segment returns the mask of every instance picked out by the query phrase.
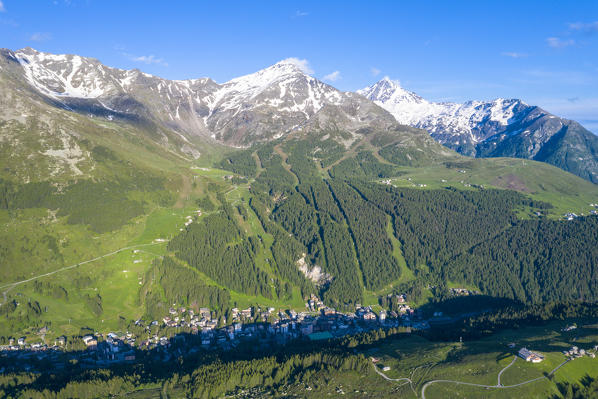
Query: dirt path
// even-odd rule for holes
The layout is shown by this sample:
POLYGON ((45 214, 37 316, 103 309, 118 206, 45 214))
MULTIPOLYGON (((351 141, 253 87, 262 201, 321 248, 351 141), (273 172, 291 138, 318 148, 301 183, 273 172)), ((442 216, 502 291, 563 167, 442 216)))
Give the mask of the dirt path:
POLYGON ((57 273, 75 268, 79 266, 99 260, 103 258, 111 256, 126 250, 156 245, 163 244, 169 240, 165 240, 163 241, 151 243, 135 245, 122 248, 112 252, 99 256, 95 258, 58 269, 54 271, 42 274, 28 279, 15 282, 0 286, 0 289, 4 289, 3 293, 4 301, 2 305, 6 302, 6 293, 16 286, 22 284, 41 278, 52 275, 57 273))
POLYGON ((282 164, 283 168, 289 172, 293 177, 295 182, 295 186, 299 184, 299 180, 295 173, 291 170, 291 166, 288 162, 288 155, 284 152, 280 146, 280 144, 274 146, 274 150, 282 159, 282 164))
POLYGON ((256 178, 260 176, 264 169, 262 166, 261 161, 257 153, 257 151, 255 151, 251 154, 256 164, 257 171, 256 172, 256 178))
POLYGON ((517 355, 516 357, 515 355, 511 363, 501 370, 498 375, 498 379, 497 386, 501 386, 501 375, 510 367, 514 364, 517 359, 517 355))
MULTIPOLYGON (((431 385, 437 383, 451 383, 459 385, 465 385, 484 388, 493 389, 507 389, 514 388, 529 384, 540 380, 547 379, 563 366, 571 360, 567 359, 546 375, 529 380, 516 384, 506 386, 498 384, 499 385, 487 385, 464 382, 459 381, 447 380, 436 380, 430 381, 425 384, 422 389, 421 396, 422 399, 425 399, 425 390, 431 385)), ((510 366, 509 364, 503 371, 510 366)))
MULTIPOLYGON (((501 370, 498 375, 498 381, 497 385, 488 385, 450 380, 434 380, 426 382, 422 387, 421 396, 422 399, 426 399, 425 392, 430 385, 438 383, 450 383, 460 385, 464 385, 490 389, 507 389, 514 388, 529 384, 540 380, 547 379, 551 376, 563 366, 571 360, 567 359, 556 367, 548 374, 516 384, 504 386, 500 383, 501 375, 516 362, 518 356, 515 356, 511 363, 501 370)), ((409 378, 405 377, 393 379, 388 377, 383 373, 372 363, 375 371, 378 374, 388 381, 397 382, 402 386, 407 384, 411 384, 411 389, 415 392, 412 381, 413 375, 409 378)))
POLYGON ((356 154, 355 149, 360 147, 365 144, 369 144, 366 137, 365 137, 360 140, 358 144, 355 144, 351 146, 352 148, 347 151, 341 158, 324 168, 322 169, 326 172, 329 172, 330 169, 337 165, 341 162, 355 155, 356 154))

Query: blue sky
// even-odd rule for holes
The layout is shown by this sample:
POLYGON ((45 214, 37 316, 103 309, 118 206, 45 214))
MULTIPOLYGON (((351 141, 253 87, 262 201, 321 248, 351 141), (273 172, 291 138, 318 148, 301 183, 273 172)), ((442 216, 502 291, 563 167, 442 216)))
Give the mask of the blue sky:
POLYGON ((598 134, 598 1, 443 1, 422 3, 398 1, 268 1, 202 2, 198 1, 24 0, 0 0, 0 47, 17 49, 28 46, 52 53, 73 53, 97 58, 107 65, 126 69, 135 68, 166 78, 181 79, 208 76, 219 82, 263 68, 288 57, 306 59, 315 76, 343 90, 357 90, 385 76, 400 80, 402 85, 430 100, 463 101, 470 99, 519 98, 561 116, 577 120, 598 134))

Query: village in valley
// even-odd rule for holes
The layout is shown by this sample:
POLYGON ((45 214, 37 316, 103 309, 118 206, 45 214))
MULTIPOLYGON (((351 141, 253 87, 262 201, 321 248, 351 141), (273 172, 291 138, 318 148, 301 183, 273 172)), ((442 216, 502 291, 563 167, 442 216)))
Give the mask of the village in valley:
POLYGON ((250 307, 243 309, 233 308, 230 312, 231 319, 229 324, 224 316, 219 317, 211 310, 203 307, 196 310, 174 304, 161 320, 136 320, 127 332, 92 333, 79 337, 60 336, 52 342, 44 343, 48 328, 44 327, 31 337, 10 338, 8 345, 0 345, 0 359, 11 359, 11 367, 33 371, 37 362, 49 361, 57 368, 64 367, 65 356, 70 359, 77 359, 81 367, 93 368, 121 362, 134 362, 141 351, 153 353, 160 360, 167 361, 185 351, 191 353, 201 350, 212 351, 225 351, 237 348, 245 344, 255 349, 267 349, 275 345, 285 345, 293 341, 308 340, 313 341, 326 340, 373 330, 403 327, 406 332, 429 329, 430 324, 417 309, 413 309, 407 302, 405 294, 398 294, 396 300, 399 304, 398 311, 387 311, 383 309, 376 312, 371 307, 358 305, 355 312, 341 312, 326 306, 315 294, 306 302, 304 311, 298 312, 292 309, 278 310, 274 308, 250 307))

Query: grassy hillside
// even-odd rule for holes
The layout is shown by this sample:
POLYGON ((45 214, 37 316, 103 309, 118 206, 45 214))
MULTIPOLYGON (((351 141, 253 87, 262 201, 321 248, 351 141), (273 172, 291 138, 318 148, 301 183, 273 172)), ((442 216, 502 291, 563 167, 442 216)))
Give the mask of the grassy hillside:
MULTIPOLYGON (((138 131, 107 121, 82 130, 89 136, 80 142, 89 149, 90 171, 76 177, 70 171, 56 177, 40 176, 37 183, 24 183, 14 171, 5 171, 1 223, 7 227, 2 231, 1 260, 8 266, 0 270, 3 318, 0 336, 12 336, 50 326, 49 338, 63 334, 77 334, 82 326, 104 331, 122 329, 139 317, 158 318, 174 298, 167 293, 168 281, 156 282, 154 260, 167 255, 209 287, 175 300, 202 307, 205 292, 226 292, 227 303, 210 304, 221 316, 231 307, 263 306, 303 310, 305 296, 314 293, 336 308, 351 309, 355 303, 377 305, 379 296, 414 288, 412 281, 425 286, 443 281, 445 261, 502 231, 521 218, 534 218, 537 210, 557 219, 565 212, 587 213, 591 202, 598 202, 598 187, 542 163, 503 158, 487 160, 462 158, 451 152, 425 157, 405 143, 408 152, 401 151, 401 142, 391 135, 367 135, 346 147, 342 134, 329 131, 315 133, 306 140, 300 136, 230 153, 206 144, 206 153, 195 161, 165 149, 138 131), (231 229, 217 223, 220 218, 238 231, 226 244, 244 253, 234 272, 248 279, 245 286, 225 277, 233 262, 211 269, 185 255, 185 234, 194 229, 210 228, 215 238, 231 229), (401 218, 406 214, 386 207, 386 194, 392 192, 404 198, 416 196, 415 202, 398 200, 406 209, 422 220, 401 218), (421 241, 410 239, 407 230, 437 225, 439 216, 446 217, 444 239, 432 230, 420 230, 421 241), (298 269, 301 262, 310 270, 321 268, 320 278, 312 281, 298 269), (472 224, 486 230, 484 234, 477 233, 472 224), (433 205, 437 213, 424 213, 433 205), (249 283, 257 275, 262 283, 249 283), (174 238, 178 246, 167 242, 174 238)), ((425 288, 410 301, 421 304, 443 293, 425 288)), ((448 286, 472 287, 472 281, 454 271, 448 286)))

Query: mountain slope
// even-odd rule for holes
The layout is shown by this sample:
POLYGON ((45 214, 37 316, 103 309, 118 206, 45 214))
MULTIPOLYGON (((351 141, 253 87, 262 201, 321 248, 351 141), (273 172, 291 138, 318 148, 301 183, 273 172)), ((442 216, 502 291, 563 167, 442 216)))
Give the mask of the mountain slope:
POLYGON ((401 123, 427 130, 440 143, 465 155, 479 157, 515 157, 532 159, 552 164, 598 184, 598 138, 576 122, 556 117, 538 107, 529 105, 517 99, 497 99, 489 102, 471 101, 462 104, 456 103, 439 103, 429 102, 416 94, 402 88, 398 82, 386 78, 358 92, 390 112, 401 123))
MULTIPOLYGON (((342 92, 318 80, 306 73, 291 59, 285 60, 252 74, 242 76, 221 84, 206 78, 178 81, 167 80, 135 70, 126 71, 105 66, 97 60, 73 55, 56 55, 39 52, 29 47, 15 52, 3 50, 4 56, 18 61, 21 66, 21 80, 42 95, 51 103, 67 109, 104 118, 138 122, 149 122, 178 133, 183 140, 193 143, 210 140, 232 146, 241 147, 278 138, 305 125, 311 118, 326 107, 336 107, 335 112, 338 116, 336 123, 339 127, 355 127, 354 109, 362 107, 372 111, 372 115, 359 117, 359 123, 370 122, 378 117, 392 121, 385 112, 354 93, 342 92), (347 122, 348 126, 340 126, 341 121, 347 122)), ((14 68, 15 75, 19 75, 19 70, 14 68)), ((189 147, 180 149, 189 152, 189 147)))

